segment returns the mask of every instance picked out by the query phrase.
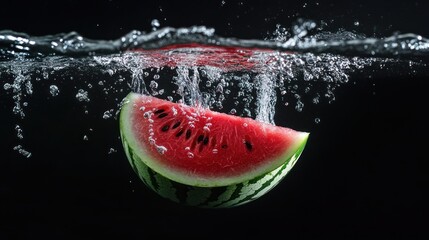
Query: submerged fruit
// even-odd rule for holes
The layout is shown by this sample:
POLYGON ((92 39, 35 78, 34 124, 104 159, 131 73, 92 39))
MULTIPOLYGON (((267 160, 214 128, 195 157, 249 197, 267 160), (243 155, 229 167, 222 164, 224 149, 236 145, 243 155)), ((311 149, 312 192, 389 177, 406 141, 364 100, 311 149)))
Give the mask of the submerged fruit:
POLYGON ((252 119, 239 117, 175 103, 144 95, 130 93, 126 98, 120 114, 120 125, 121 137, 126 154, 133 168, 147 186, 162 196, 171 200, 193 206, 208 207, 228 207, 237 206, 252 201, 263 195, 271 189, 289 172, 304 149, 308 137, 308 133, 259 122, 252 119))

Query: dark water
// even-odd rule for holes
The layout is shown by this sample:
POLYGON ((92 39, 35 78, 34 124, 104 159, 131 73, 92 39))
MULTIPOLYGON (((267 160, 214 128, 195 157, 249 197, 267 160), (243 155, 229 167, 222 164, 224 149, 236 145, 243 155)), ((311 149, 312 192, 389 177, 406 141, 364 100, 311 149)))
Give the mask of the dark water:
MULTIPOLYGON (((393 33, 395 29, 384 35, 376 31, 373 36, 351 29, 335 28, 340 19, 325 25, 319 20, 299 20, 289 25, 280 24, 263 37, 248 37, 238 28, 234 35, 226 28, 211 28, 209 22, 195 27, 161 27, 154 21, 148 31, 128 31, 122 35, 98 40, 77 32, 59 30, 49 34, 33 35, 30 30, 20 31, 0 30, 0 109, 1 113, 0 198, 0 213, 5 222, 0 225, 0 236, 6 238, 31 238, 52 236, 58 238, 91 239, 109 236, 125 238, 148 238, 153 235, 224 237, 229 230, 232 235, 271 237, 279 234, 286 238, 338 237, 342 239, 398 236, 414 239, 424 236, 427 216, 428 170, 425 135, 428 129, 425 115, 429 74, 429 40, 415 26, 409 27, 411 33, 393 33), (182 100, 189 104, 200 102, 211 109, 310 132, 310 138, 302 157, 280 185, 257 201, 232 209, 212 210, 184 207, 160 198, 143 185, 130 167, 120 144, 117 116, 121 101, 131 91, 143 92, 174 101, 182 100)), ((365 18, 347 19, 351 26, 372 26, 365 18)), ((246 4, 234 6, 244 12, 246 4)), ((283 15, 278 11, 271 16, 283 15)))

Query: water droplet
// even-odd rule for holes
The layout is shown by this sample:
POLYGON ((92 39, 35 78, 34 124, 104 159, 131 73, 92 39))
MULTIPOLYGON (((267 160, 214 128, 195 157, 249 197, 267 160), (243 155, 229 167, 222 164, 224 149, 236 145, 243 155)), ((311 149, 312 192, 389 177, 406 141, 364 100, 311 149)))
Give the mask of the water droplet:
POLYGON ((112 148, 110 148, 108 152, 108 154, 116 153, 118 151, 116 149, 112 148))
POLYGON ((194 156, 195 155, 191 152, 188 152, 187 154, 188 158, 193 158, 194 156))
POLYGON ((81 102, 86 101, 84 102, 89 102, 90 100, 88 96, 88 92, 82 89, 79 89, 77 94, 76 95, 77 100, 81 102))
POLYGON ((8 83, 5 83, 4 86, 4 90, 8 90, 12 88, 12 85, 8 83))
POLYGON ((212 152, 213 154, 217 154, 218 153, 218 149, 213 149, 212 152))
POLYGON ((16 124, 15 129, 17 133, 17 137, 20 139, 23 139, 23 132, 20 126, 18 124, 17 126, 16 124))
POLYGON ((210 132, 210 128, 208 126, 204 126, 203 129, 204 132, 210 132))
POLYGON ((158 152, 158 153, 163 154, 166 152, 167 152, 167 148, 163 146, 156 146, 156 148, 158 152))
POLYGON ((298 112, 302 112, 304 105, 304 104, 301 100, 297 100, 297 102, 295 108, 298 112))
POLYGON ((155 145, 156 142, 155 139, 151 136, 148 138, 150 145, 155 145))
POLYGON ((50 94, 55 97, 56 96, 59 94, 59 90, 57 86, 55 85, 51 85, 50 88, 50 94))
POLYGON ((27 158, 30 158, 32 154, 32 153, 26 150, 21 146, 23 145, 18 145, 12 148, 14 149, 12 150, 19 151, 17 152, 27 158))
POLYGON ((83 140, 87 141, 88 140, 88 136, 86 135, 84 135, 83 138, 83 140))
POLYGON ((153 19, 151 22, 152 30, 155 31, 160 27, 160 23, 158 19, 153 19))
POLYGON ((174 107, 171 108, 173 116, 177 116, 178 112, 176 108, 174 107))
POLYGON ((110 110, 105 111, 103 115, 103 119, 108 119, 112 117, 112 113, 110 113, 114 110, 112 109, 110 110))
POLYGON ((316 124, 320 123, 320 118, 318 118, 316 117, 314 121, 315 121, 316 124))

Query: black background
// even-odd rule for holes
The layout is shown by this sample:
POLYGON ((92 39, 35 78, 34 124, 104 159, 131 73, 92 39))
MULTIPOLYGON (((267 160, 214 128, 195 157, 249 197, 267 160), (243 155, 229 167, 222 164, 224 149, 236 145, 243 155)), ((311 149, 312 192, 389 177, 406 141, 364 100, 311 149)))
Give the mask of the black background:
MULTIPOLYGON (((117 122, 95 120, 100 116, 82 116, 80 107, 64 98, 51 102, 33 100, 28 112, 30 121, 22 123, 26 130, 24 144, 30 147, 34 157, 27 160, 11 149, 18 143, 14 126, 18 118, 11 113, 13 103, 10 96, 0 91, 1 131, 0 180, 0 238, 18 238, 55 237, 59 239, 137 238, 144 239, 167 235, 176 237, 217 238, 232 236, 294 239, 315 238, 366 239, 373 237, 415 239, 424 239, 428 221, 427 193, 428 185, 426 139, 427 121, 423 115, 427 109, 428 76, 423 74, 409 75, 392 68, 392 74, 374 75, 373 79, 360 78, 354 79, 355 85, 348 85, 337 91, 335 103, 314 108, 322 122, 314 125, 311 108, 289 121, 290 127, 311 131, 311 137, 301 159, 281 184, 274 190, 255 202, 235 209, 208 210, 183 207, 159 198, 143 186, 131 169, 120 147, 116 154, 106 155, 107 149, 114 143, 119 144, 117 122), (82 144, 82 132, 75 130, 92 128, 95 121, 99 130, 87 144, 82 144)), ((429 4, 424 1, 403 1, 399 3, 388 1, 320 1, 316 2, 280 1, 222 2, 218 1, 135 1, 68 1, 2 1, 0 11, 0 29, 8 29, 37 36, 75 31, 88 38, 97 39, 116 39, 133 30, 150 31, 152 19, 158 19, 162 26, 183 27, 202 25, 215 28, 216 34, 227 37, 252 38, 263 39, 275 30, 276 23, 289 28, 299 17, 328 22, 324 30, 335 31, 343 29, 377 37, 409 32, 429 36, 426 14, 429 4)), ((91 106, 105 104, 101 98, 93 97, 91 106)), ((67 95, 67 84, 63 84, 63 96, 67 95)))

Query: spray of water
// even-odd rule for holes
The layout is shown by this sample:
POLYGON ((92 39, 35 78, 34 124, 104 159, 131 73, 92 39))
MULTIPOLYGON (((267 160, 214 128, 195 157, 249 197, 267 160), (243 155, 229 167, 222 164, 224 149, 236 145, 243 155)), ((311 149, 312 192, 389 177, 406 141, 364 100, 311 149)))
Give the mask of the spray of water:
MULTIPOLYGON (((292 106, 295 111, 302 112, 307 105, 335 101, 335 90, 349 82, 351 74, 369 67, 382 67, 386 64, 406 61, 409 68, 424 67, 428 65, 425 61, 429 55, 429 41, 421 36, 410 34, 394 36, 382 39, 365 38, 360 35, 342 31, 336 33, 320 32, 310 36, 309 33, 318 27, 313 21, 303 21, 289 29, 278 25, 274 33, 265 40, 248 40, 218 37, 214 34, 214 30, 206 27, 195 27, 174 29, 168 27, 159 29, 159 24, 155 20, 152 24, 154 31, 147 33, 134 31, 116 40, 107 41, 89 40, 76 33, 62 34, 40 37, 35 37, 9 31, 0 31, 0 76, 4 93, 13 99, 13 114, 24 120, 29 102, 34 94, 34 86, 47 81, 46 98, 57 98, 65 93, 64 82, 74 82, 73 99, 82 105, 91 105, 93 96, 104 95, 106 100, 110 100, 110 105, 96 113, 103 120, 115 119, 122 103, 122 97, 130 91, 146 94, 196 107, 202 111, 209 109, 239 116, 250 117, 266 123, 277 124, 274 119, 276 111, 291 111, 285 106, 292 106)), ((30 157, 32 153, 19 144, 13 148, 26 157, 30 157)), ((22 139, 26 130, 16 123, 16 134, 18 139, 22 139)), ((316 117, 314 123, 320 122, 320 118, 316 117)), ((82 139, 89 139, 86 133, 82 139)), ((85 114, 89 113, 88 109, 84 108, 85 114)))

